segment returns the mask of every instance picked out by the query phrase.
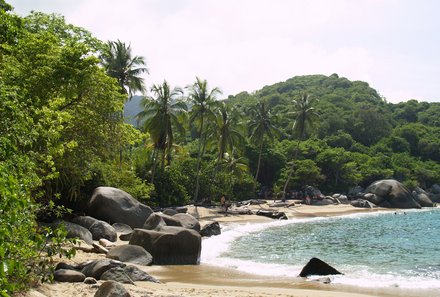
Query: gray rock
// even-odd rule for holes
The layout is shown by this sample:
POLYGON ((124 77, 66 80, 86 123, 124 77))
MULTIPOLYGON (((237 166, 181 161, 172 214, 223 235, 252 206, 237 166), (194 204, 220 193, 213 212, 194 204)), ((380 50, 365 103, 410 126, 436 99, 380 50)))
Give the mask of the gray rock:
POLYGON ((143 226, 143 229, 150 230, 158 230, 162 227, 167 225, 161 215, 157 214, 158 213, 153 213, 148 217, 143 226))
POLYGON ((124 267, 127 265, 119 261, 110 259, 98 259, 100 260, 95 260, 90 263, 83 268, 81 272, 87 277, 94 277, 94 278, 99 280, 102 274, 106 271, 112 268, 117 267, 124 267))
POLYGON ((355 199, 357 200, 352 200, 350 203, 352 206, 362 208, 373 208, 377 207, 376 205, 367 200, 361 199, 355 199))
POLYGON ((67 233, 66 237, 69 238, 78 238, 91 245, 93 242, 93 238, 91 232, 85 228, 77 224, 65 221, 58 220, 51 224, 54 227, 58 227, 62 225, 64 225, 65 230, 66 229, 67 233))
POLYGON ((421 208, 420 204, 415 200, 412 194, 404 185, 399 182, 395 180, 380 180, 371 184, 365 191, 365 193, 371 193, 377 196, 364 195, 364 199, 368 200, 373 203, 381 207, 394 208, 421 208), (380 202, 376 204, 375 201, 380 202), (374 196, 374 199, 370 198, 374 196))
POLYGON ((116 281, 120 283, 130 284, 134 284, 133 280, 129 277, 122 267, 114 267, 104 272, 101 277, 101 280, 109 280, 116 281))
POLYGON ((89 230, 92 234, 94 240, 99 240, 103 238, 113 242, 117 242, 117 233, 115 229, 109 224, 103 221, 98 221, 96 222, 90 226, 89 230))
POLYGON ((85 276, 83 273, 73 270, 59 269, 54 272, 54 279, 55 281, 64 282, 83 282, 85 278, 85 276))
POLYGON ((161 212, 164 214, 170 216, 172 216, 178 213, 175 209, 172 209, 168 208, 166 209, 165 209, 161 212))
POLYGON ((426 192, 422 189, 418 187, 412 192, 412 194, 413 196, 418 203, 423 207, 433 207, 434 205, 433 201, 430 198, 427 192, 426 192))
POLYGON ((200 232, 201 236, 205 237, 209 237, 222 234, 221 233, 221 228, 219 223, 217 222, 213 222, 206 225, 202 228, 200 232))
POLYGON ((71 265, 63 262, 59 262, 56 266, 54 271, 62 269, 67 270, 75 270, 77 269, 76 266, 71 265))
POLYGON ((95 278, 91 277, 86 277, 84 280, 84 284, 97 284, 97 280, 95 278))
POLYGON ((87 211, 89 215, 104 221, 114 223, 123 223, 128 225, 133 228, 138 228, 142 227, 147 218, 153 212, 151 208, 139 202, 129 194, 119 189, 108 187, 97 187, 95 190, 88 204, 87 211))
POLYGON ((107 254, 106 257, 124 262, 141 265, 147 266, 152 264, 153 258, 151 254, 146 251, 143 247, 136 245, 121 245, 111 249, 107 254))
POLYGON ((144 271, 135 266, 131 265, 129 265, 123 268, 125 272, 130 278, 131 280, 136 281, 145 281, 157 283, 160 283, 157 279, 153 277, 144 271))
POLYGON ((95 297, 129 297, 131 296, 121 283, 120 285, 120 283, 113 281, 105 281, 99 288, 96 292, 94 296, 95 297))
MULTIPOLYGON (((198 220, 196 218, 189 214, 178 213, 171 218, 178 220, 179 221, 181 226, 185 228, 194 230, 198 232, 200 232, 200 224, 198 220)), ((168 222, 167 225, 169 225, 168 222)))
POLYGON ((431 186, 430 192, 433 194, 440 194, 440 185, 436 184, 435 184, 431 186))
POLYGON ((256 212, 256 215, 267 217, 273 219, 283 220, 287 220, 288 219, 285 213, 283 212, 274 211, 268 210, 261 210, 261 209, 256 212))
POLYGON ((115 228, 116 232, 124 234, 132 232, 133 230, 129 225, 121 223, 115 223, 111 226, 115 228))
POLYGON ((122 241, 129 241, 133 232, 132 230, 132 232, 119 235, 119 239, 122 241))
POLYGON ((334 198, 329 197, 329 198, 320 199, 316 199, 312 200, 312 205, 323 206, 328 205, 332 205, 337 204, 334 199, 334 198))
MULTIPOLYGON (((170 216, 165 214, 160 214, 160 215, 164 221, 167 227, 168 226, 173 226, 182 227, 182 224, 179 219, 174 217, 175 215, 174 216, 170 216)), ((186 214, 179 214, 182 215, 188 215, 186 214)))
POLYGON ((99 220, 90 216, 79 216, 72 219, 71 222, 79 225, 87 229, 88 229, 95 223, 99 220))
POLYGON ((151 230, 137 229, 134 230, 129 243, 133 245, 137 245, 141 246, 153 256, 153 263, 159 265, 184 265, 199 264, 201 248, 201 237, 199 233, 193 230, 180 227, 163 227, 160 232, 151 230))

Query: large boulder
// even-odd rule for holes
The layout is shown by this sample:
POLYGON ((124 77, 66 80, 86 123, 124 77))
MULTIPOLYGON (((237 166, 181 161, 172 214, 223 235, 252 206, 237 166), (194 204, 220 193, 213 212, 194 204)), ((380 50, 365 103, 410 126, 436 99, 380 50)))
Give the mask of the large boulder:
POLYGON ((152 264, 153 260, 152 255, 146 251, 143 247, 136 245, 121 245, 110 249, 106 256, 108 258, 130 263, 147 266, 152 264))
POLYGON ((312 275, 337 275, 342 274, 334 268, 323 261, 317 258, 312 258, 303 268, 300 273, 299 277, 306 277, 312 275))
POLYGON ((152 213, 147 219, 144 224, 142 228, 148 230, 158 230, 162 227, 167 225, 165 222, 165 221, 162 216, 157 213, 152 213))
POLYGON ((88 229, 95 223, 99 221, 99 220, 90 216, 79 216, 72 219, 71 222, 79 225, 87 229, 88 229))
POLYGON ((113 227, 109 224, 103 221, 98 221, 91 225, 89 229, 89 230, 92 234, 94 240, 106 239, 112 242, 116 242, 117 240, 117 233, 114 227, 113 227))
POLYGON ((96 292, 94 296, 95 297, 129 297, 131 296, 121 283, 120 285, 120 283, 113 281, 107 281, 102 284, 101 284, 99 288, 96 292))
POLYGON ((267 210, 258 210, 256 213, 256 215, 263 216, 273 219, 283 220, 287 220, 288 219, 286 214, 283 212, 267 210))
MULTIPOLYGON (((182 227, 194 230, 198 232, 200 232, 200 228, 201 229, 199 221, 193 216, 189 214, 178 213, 170 218, 177 220, 180 224, 182 227)), ((168 227, 169 226, 171 225, 167 223, 168 227)))
POLYGON ((373 183, 365 190, 366 195, 364 195, 364 199, 368 200, 372 202, 381 207, 392 208, 421 208, 420 204, 416 201, 412 194, 404 185, 399 182, 395 180, 380 180, 373 183), (375 196, 368 195, 368 193, 374 194, 375 196), (374 199, 370 198, 374 196, 374 199))
POLYGON ((142 247, 153 256, 153 263, 159 265, 187 265, 199 264, 200 260, 201 246, 201 237, 199 233, 193 230, 180 227, 171 227, 167 226, 158 231, 139 229, 135 229, 130 239, 129 244, 138 245, 142 247))
POLYGON ((83 273, 74 270, 66 269, 59 269, 54 271, 54 280, 60 282, 83 282, 86 277, 83 273))
POLYGON ((127 265, 119 261, 110 259, 98 259, 100 260, 95 260, 87 264, 81 271, 86 277, 92 277, 96 279, 100 279, 101 275, 106 271, 112 268, 117 267, 124 267, 127 265))
POLYGON ((88 204, 87 211, 91 216, 110 223, 123 223, 128 225, 133 228, 141 228, 146 220, 153 212, 151 208, 139 202, 129 194, 119 189, 108 187, 97 187, 95 190, 88 204))
POLYGON ((413 196, 418 203, 423 207, 433 207, 434 205, 433 201, 430 198, 427 192, 422 189, 418 187, 416 187, 416 188, 412 193, 413 196))
POLYGON ((64 227, 67 232, 66 238, 78 238, 90 245, 93 243, 93 237, 90 231, 87 229, 77 224, 65 221, 59 220, 58 220, 51 224, 51 226, 57 228, 61 226, 65 226, 64 227))
POLYGON ((375 204, 367 200, 361 199, 355 199, 357 200, 352 200, 350 203, 352 206, 362 208, 373 208, 378 207, 375 204))
POLYGON ((114 267, 104 272, 101 277, 101 280, 109 280, 116 281, 120 283, 130 284, 134 285, 134 283, 132 279, 128 276, 122 267, 114 267))

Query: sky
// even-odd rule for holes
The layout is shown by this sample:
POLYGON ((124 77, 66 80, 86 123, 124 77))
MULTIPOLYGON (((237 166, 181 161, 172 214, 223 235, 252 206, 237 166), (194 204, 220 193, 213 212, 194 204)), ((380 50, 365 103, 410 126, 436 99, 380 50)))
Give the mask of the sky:
POLYGON ((219 87, 223 92, 223 98, 244 91, 251 92, 298 75, 320 74, 329 75, 336 73, 351 80, 365 80, 388 101, 395 103, 415 98, 419 101, 440 102, 440 4, 438 0, 123 0, 7 0, 19 15, 26 16, 31 10, 62 14, 68 22, 86 29, 102 40, 119 40, 131 44, 133 54, 145 57, 151 74, 144 77, 147 85, 160 84, 165 79, 173 86, 184 87, 194 82, 196 76, 207 80, 210 87, 219 87))

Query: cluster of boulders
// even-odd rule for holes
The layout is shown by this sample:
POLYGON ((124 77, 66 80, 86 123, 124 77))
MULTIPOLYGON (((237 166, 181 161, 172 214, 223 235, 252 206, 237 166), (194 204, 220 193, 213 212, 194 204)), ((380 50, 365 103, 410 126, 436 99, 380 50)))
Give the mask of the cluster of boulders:
POLYGON ((316 205, 350 204, 356 207, 367 208, 383 207, 384 208, 400 208, 405 209, 410 208, 433 207, 436 203, 440 203, 440 185, 433 185, 429 191, 426 191, 420 188, 417 188, 413 191, 411 191, 401 183, 392 179, 375 181, 365 189, 358 187, 351 189, 347 195, 341 194, 334 194, 331 196, 326 196, 322 195, 309 200, 309 204, 316 205))
POLYGON ((88 252, 102 253, 106 254, 106 258, 74 265, 59 263, 54 273, 54 280, 62 282, 83 282, 97 286, 97 280, 109 281, 101 285, 95 296, 109 296, 106 291, 117 292, 117 296, 129 296, 120 283, 132 284, 136 281, 143 281, 157 282, 159 281, 134 265, 189 265, 200 264, 201 238, 221 234, 220 226, 217 221, 206 225, 202 228, 198 220, 187 212, 187 208, 164 209, 159 212, 155 212, 149 207, 141 203, 124 191, 109 187, 98 187, 94 192, 89 202, 86 210, 87 216, 78 216, 67 221, 58 220, 48 225, 54 227, 63 224, 67 232, 67 237, 78 238, 86 243, 75 248, 88 252), (115 245, 119 235, 119 240, 129 243, 115 245))

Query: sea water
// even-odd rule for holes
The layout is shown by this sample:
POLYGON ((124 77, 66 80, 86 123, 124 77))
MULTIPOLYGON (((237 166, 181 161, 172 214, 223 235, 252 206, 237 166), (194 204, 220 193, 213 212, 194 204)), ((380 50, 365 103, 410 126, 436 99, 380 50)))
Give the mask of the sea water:
POLYGON ((332 283, 346 284, 367 287, 388 287, 432 289, 440 291, 440 208, 429 208, 431 209, 368 213, 326 218, 296 219, 285 221, 275 221, 270 223, 229 226, 223 230, 221 235, 204 240, 202 251, 202 262, 232 268, 251 273, 263 275, 297 277, 303 266, 313 257, 319 258, 345 274, 331 277, 332 283))

